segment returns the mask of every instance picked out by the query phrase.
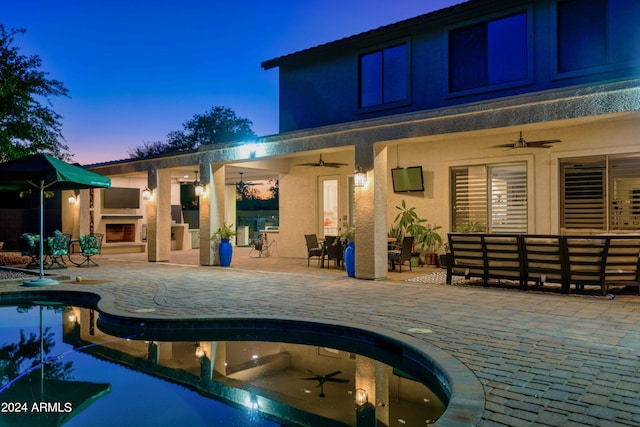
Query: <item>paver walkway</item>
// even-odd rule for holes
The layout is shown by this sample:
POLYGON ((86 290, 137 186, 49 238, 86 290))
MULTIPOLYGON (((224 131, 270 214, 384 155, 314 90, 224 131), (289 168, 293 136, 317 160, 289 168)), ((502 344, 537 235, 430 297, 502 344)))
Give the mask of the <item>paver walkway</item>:
MULTIPOLYGON (((639 426, 640 419, 640 296, 625 296, 611 300, 589 297, 393 281, 366 281, 350 279, 340 270, 325 271, 316 267, 306 267, 306 260, 297 260, 303 267, 277 271, 252 270, 245 268, 227 268, 145 262, 143 256, 102 256, 99 268, 64 270, 71 277, 81 274, 84 282, 63 282, 56 290, 77 290, 98 292, 105 297, 98 307, 113 314, 162 318, 251 317, 273 316, 285 318, 337 322, 384 329, 425 341, 451 354, 474 372, 484 386, 485 410, 481 426, 639 426), (409 328, 431 329, 431 334, 410 333, 409 328)), ((3 283, 0 293, 32 289, 3 283)))

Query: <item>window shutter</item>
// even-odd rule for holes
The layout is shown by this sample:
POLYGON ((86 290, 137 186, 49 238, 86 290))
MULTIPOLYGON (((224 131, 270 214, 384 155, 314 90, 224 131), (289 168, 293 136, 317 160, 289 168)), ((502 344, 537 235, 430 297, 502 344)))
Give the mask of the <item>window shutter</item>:
POLYGON ((586 228, 606 230, 605 178, 606 162, 605 158, 594 158, 589 160, 583 159, 571 160, 561 164, 562 185, 561 216, 561 228, 586 228))
POLYGON ((640 226, 640 158, 636 157, 629 157, 625 158, 610 158, 609 163, 609 171, 610 217, 610 230, 637 230, 640 226))
POLYGON ((487 190, 486 169, 483 165, 474 167, 452 168, 451 173, 451 180, 453 187, 452 195, 453 199, 453 224, 456 231, 460 230, 464 224, 472 223, 476 222, 486 226, 487 222, 487 190))
POLYGON ((491 219, 489 231, 495 233, 526 233, 528 228, 527 178, 526 165, 522 164, 515 165, 495 166, 490 167, 491 186, 490 191, 490 215, 491 219))

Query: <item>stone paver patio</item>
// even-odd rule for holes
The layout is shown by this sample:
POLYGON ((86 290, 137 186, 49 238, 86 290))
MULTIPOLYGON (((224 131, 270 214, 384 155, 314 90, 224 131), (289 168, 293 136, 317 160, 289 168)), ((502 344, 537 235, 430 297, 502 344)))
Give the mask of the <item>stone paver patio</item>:
MULTIPOLYGON (((239 249, 232 268, 206 267, 184 264, 188 254, 178 255, 172 263, 147 263, 143 254, 100 256, 100 268, 72 268, 60 272, 71 277, 82 275, 82 282, 66 281, 46 291, 88 291, 102 296, 97 308, 111 314, 151 319, 218 318, 240 317, 249 319, 265 317, 344 324, 374 331, 388 331, 411 342, 420 342, 448 353, 471 370, 482 385, 484 396, 481 426, 639 426, 640 419, 640 296, 624 295, 611 300, 591 297, 406 282, 389 272, 390 281, 365 281, 349 279, 342 270, 307 267, 306 260, 246 260, 247 253, 239 249), (411 328, 429 329, 432 333, 409 332, 411 328)), ((9 293, 31 291, 35 289, 5 283, 0 285, 0 297, 6 298, 9 293)))

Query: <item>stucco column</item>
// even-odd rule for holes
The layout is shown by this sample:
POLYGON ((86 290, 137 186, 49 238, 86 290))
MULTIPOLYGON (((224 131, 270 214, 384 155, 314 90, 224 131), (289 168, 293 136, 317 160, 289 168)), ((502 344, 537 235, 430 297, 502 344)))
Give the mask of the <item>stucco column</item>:
POLYGON ((200 222, 199 226, 200 230, 200 265, 219 265, 218 257, 216 252, 216 248, 211 245, 211 238, 215 231, 223 224, 225 216, 225 179, 226 169, 225 165, 216 165, 206 164, 200 166, 201 183, 205 186, 204 194, 200 198, 200 222))
POLYGON ((148 260, 155 262, 162 262, 169 261, 171 248, 171 173, 167 170, 161 170, 153 169, 148 172, 148 186, 152 191, 152 198, 147 204, 147 218, 148 224, 147 246, 148 260))
POLYGON ((355 187, 355 210, 354 215, 356 231, 355 258, 355 276, 360 279, 382 279, 386 277, 388 263, 386 210, 387 170, 387 148, 381 145, 377 147, 367 143, 355 143, 355 165, 362 168, 367 173, 367 182, 364 187, 355 187))

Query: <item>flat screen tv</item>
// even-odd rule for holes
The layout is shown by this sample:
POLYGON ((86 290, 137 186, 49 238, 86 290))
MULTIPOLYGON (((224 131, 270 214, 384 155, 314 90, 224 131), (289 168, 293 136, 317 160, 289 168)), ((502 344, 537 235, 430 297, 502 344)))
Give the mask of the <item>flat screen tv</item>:
POLYGON ((424 184, 422 168, 421 166, 412 166, 414 167, 397 168, 391 169, 394 192, 413 192, 424 191, 424 184))
POLYGON ((113 188, 104 189, 103 198, 103 207, 106 209, 138 209, 140 206, 140 190, 137 188, 125 188, 111 187, 113 188))

